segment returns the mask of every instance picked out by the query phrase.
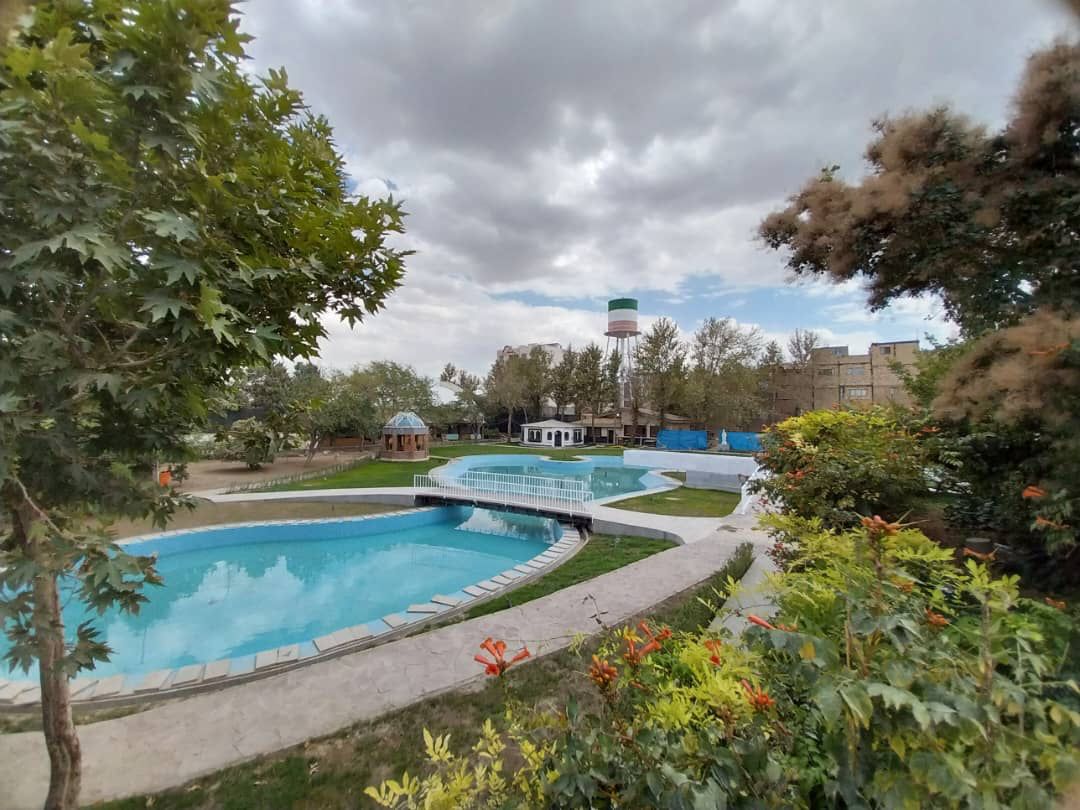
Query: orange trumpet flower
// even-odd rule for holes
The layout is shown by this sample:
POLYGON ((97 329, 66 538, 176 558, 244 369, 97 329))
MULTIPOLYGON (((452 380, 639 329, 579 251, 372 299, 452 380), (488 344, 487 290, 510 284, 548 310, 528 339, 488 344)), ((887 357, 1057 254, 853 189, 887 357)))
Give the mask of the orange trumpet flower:
POLYGON ((494 641, 489 637, 480 645, 481 649, 491 654, 493 658, 489 659, 477 653, 473 659, 485 667, 485 674, 497 677, 501 676, 514 664, 531 656, 528 648, 524 647, 508 660, 504 657, 508 645, 503 641, 494 641))
POLYGON ((747 616, 747 620, 752 624, 756 625, 769 630, 776 630, 776 627, 767 621, 755 615, 752 614, 747 616))
POLYGON ((1043 488, 1035 485, 1028 485, 1022 492, 1022 498, 1027 499, 1040 499, 1046 497, 1047 493, 1043 488))
POLYGON ((587 674, 594 684, 602 690, 608 689, 615 681, 618 675, 618 670, 606 660, 601 659, 597 656, 593 654, 592 663, 587 674))
POLYGON ((948 618, 941 614, 927 608, 926 613, 927 620, 930 625, 938 628, 947 626, 951 622, 948 618))
POLYGON ((721 641, 717 639, 706 639, 703 643, 707 650, 709 650, 711 654, 709 660, 715 666, 720 666, 721 662, 720 655, 723 645, 721 641))
POLYGON ((991 561, 996 559, 996 550, 988 553, 982 553, 967 547, 963 548, 963 554, 966 556, 972 557, 981 561, 991 561))
POLYGON ((1064 611, 1066 609, 1067 605, 1064 600, 1060 600, 1054 599, 1050 597, 1045 597, 1044 600, 1046 604, 1058 610, 1064 611))
POLYGON ((765 711, 775 705, 775 701, 763 689, 753 687, 745 678, 740 682, 748 696, 748 700, 754 711, 765 711))

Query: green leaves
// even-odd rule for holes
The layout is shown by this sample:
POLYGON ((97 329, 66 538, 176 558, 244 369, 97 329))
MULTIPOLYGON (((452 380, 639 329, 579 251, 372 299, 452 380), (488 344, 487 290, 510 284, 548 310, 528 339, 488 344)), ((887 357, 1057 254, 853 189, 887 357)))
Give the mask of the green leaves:
POLYGON ((195 222, 183 214, 171 210, 169 211, 150 211, 142 213, 142 219, 151 225, 156 236, 173 238, 180 242, 195 239, 198 235, 198 230, 195 222))

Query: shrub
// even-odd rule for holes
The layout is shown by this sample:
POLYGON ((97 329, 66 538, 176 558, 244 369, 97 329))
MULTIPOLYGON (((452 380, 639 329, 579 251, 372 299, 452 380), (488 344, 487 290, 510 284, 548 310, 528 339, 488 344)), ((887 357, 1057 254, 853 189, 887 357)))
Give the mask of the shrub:
POLYGON ((875 407, 864 411, 818 410, 785 420, 765 432, 758 460, 771 475, 756 482, 757 489, 765 494, 769 502, 783 511, 809 517, 820 518, 826 528, 848 528, 857 524, 860 514, 879 514, 898 519, 910 508, 915 499, 928 491, 926 468, 928 456, 913 427, 906 424, 900 411, 875 407))
POLYGON ((677 634, 647 624, 612 632, 581 672, 598 691, 600 711, 584 714, 574 704, 553 712, 516 704, 510 695, 503 733, 489 722, 471 752, 453 752, 448 738, 425 735, 429 765, 425 774, 367 789, 385 807, 897 807, 1047 807, 1080 772, 1080 712, 1052 698, 1054 690, 1078 688, 1059 676, 1069 620, 1058 609, 1019 598, 1014 577, 994 578, 983 564, 951 565, 951 555, 918 532, 875 517, 844 533, 804 527, 791 569, 776 580, 780 612, 774 624, 751 615, 752 629, 741 646, 711 634, 677 634), (507 762, 520 763, 512 778, 504 775, 507 762))
POLYGON ((243 460, 250 469, 258 469, 262 464, 272 462, 281 445, 278 433, 255 417, 236 421, 226 430, 217 436, 220 447, 219 457, 226 460, 243 460))

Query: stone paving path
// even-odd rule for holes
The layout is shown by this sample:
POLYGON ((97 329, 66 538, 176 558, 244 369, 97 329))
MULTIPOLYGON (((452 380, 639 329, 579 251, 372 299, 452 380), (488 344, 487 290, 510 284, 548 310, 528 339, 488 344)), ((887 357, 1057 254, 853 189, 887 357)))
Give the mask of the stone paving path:
MULTIPOLYGON (((486 636, 505 639, 512 648, 525 644, 538 655, 565 648, 575 634, 596 631, 594 599, 607 624, 616 624, 702 581, 725 563, 740 542, 751 542, 761 548, 766 536, 750 528, 751 520, 737 517, 713 521, 729 528, 521 606, 247 684, 156 707, 134 715, 80 727, 84 759, 83 802, 91 802, 165 790, 204 775, 376 717, 424 698, 478 681, 482 677, 473 656, 486 636)), ((48 758, 40 732, 0 735, 0 803, 5 810, 40 808, 48 785, 48 758)), ((663 518, 668 527, 675 518, 663 518)), ((636 518, 649 516, 623 512, 636 518)))

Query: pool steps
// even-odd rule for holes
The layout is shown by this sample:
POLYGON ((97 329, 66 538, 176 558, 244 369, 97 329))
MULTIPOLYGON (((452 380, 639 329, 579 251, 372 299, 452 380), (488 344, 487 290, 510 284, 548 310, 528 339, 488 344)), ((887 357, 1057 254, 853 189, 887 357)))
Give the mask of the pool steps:
MULTIPOLYGON (((548 568, 568 558, 584 544, 584 538, 572 524, 560 522, 560 539, 531 559, 495 576, 467 586, 453 594, 434 594, 428 603, 410 605, 403 613, 391 614, 373 622, 340 629, 307 642, 293 644, 237 658, 190 665, 133 676, 118 674, 98 679, 87 677, 71 681, 72 701, 79 704, 102 702, 120 703, 152 696, 179 695, 203 688, 224 686, 231 681, 260 676, 310 660, 357 651, 383 635, 407 630, 450 612, 458 612, 477 600, 495 596, 499 591, 540 575, 548 568)), ((32 681, 11 681, 0 679, 0 707, 28 707, 40 702, 40 688, 32 681)), ((256 521, 228 524, 212 528, 232 528, 274 525, 289 525, 327 522, 326 518, 304 520, 256 521)), ((121 545, 204 531, 208 526, 129 538, 119 541, 121 545)), ((357 521, 387 516, 373 515, 342 517, 339 521, 357 521)), ((423 507, 395 513, 426 512, 440 507, 423 507)))

